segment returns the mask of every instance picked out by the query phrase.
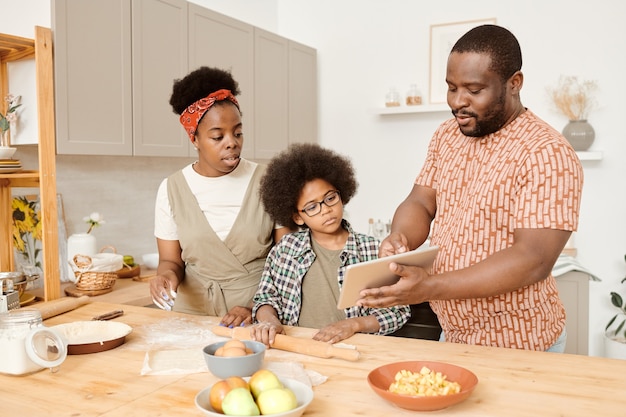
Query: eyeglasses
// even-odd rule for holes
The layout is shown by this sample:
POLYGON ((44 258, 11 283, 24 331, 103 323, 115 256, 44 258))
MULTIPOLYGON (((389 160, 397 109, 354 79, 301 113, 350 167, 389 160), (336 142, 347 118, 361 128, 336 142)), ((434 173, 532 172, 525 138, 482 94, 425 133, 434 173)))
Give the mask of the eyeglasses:
POLYGON ((326 195, 322 201, 309 203, 306 207, 299 211, 304 213, 311 217, 320 214, 322 209, 322 204, 324 204, 328 207, 332 207, 341 201, 340 193, 336 190, 332 190, 326 195))

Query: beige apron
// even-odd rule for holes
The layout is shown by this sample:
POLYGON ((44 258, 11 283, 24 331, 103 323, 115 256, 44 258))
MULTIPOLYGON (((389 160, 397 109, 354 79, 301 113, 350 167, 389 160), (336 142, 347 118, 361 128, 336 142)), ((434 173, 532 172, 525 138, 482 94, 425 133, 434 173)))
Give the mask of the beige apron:
POLYGON ((258 165, 253 174, 240 210, 230 232, 224 241, 220 239, 210 225, 190 189, 181 171, 168 177, 168 196, 174 219, 177 226, 179 240, 182 250, 182 258, 185 263, 185 278, 178 288, 176 301, 173 310, 192 314, 222 316, 235 306, 251 306, 251 301, 257 289, 267 255, 272 244, 273 222, 263 209, 259 194, 259 183, 266 167, 258 165))

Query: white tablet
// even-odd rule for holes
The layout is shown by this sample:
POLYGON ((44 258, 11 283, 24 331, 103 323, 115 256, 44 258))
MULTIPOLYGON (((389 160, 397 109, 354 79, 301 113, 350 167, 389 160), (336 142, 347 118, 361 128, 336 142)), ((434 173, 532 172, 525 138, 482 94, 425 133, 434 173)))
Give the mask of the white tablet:
POLYGON ((389 270, 389 264, 393 262, 400 264, 421 267, 425 269, 430 269, 434 261, 439 248, 436 246, 423 249, 420 248, 406 253, 398 254, 350 265, 346 267, 343 285, 338 302, 338 309, 343 309, 356 305, 356 301, 360 298, 360 291, 367 288, 376 288, 391 285, 398 281, 399 277, 389 270))

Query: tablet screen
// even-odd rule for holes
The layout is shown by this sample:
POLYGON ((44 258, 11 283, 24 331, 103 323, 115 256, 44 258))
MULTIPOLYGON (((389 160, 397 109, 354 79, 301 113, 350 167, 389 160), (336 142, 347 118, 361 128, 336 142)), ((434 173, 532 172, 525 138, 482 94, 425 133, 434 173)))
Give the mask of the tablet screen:
POLYGON ((439 248, 436 246, 425 248, 419 248, 412 251, 350 265, 346 267, 343 285, 338 302, 338 308, 342 309, 354 306, 359 298, 360 291, 367 288, 376 288, 394 284, 400 278, 389 270, 389 264, 393 262, 406 265, 423 267, 425 269, 430 269, 434 261, 439 248))

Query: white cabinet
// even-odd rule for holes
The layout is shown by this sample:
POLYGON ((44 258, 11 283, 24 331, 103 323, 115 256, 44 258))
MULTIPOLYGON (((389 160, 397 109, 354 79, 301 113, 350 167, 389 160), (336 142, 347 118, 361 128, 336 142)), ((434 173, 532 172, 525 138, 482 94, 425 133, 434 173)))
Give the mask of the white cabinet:
POLYGON ((269 159, 278 152, 288 146, 288 98, 289 78, 288 58, 289 52, 287 39, 260 29, 255 29, 255 37, 254 98, 255 136, 254 151, 255 157, 259 159, 269 159))
POLYGON ((243 156, 250 159, 268 159, 295 141, 317 141, 317 67, 316 50, 183 0, 119 0, 103 2, 87 1, 53 0, 53 25, 56 38, 56 78, 57 82, 58 154, 169 156, 192 156, 196 154, 169 103, 173 81, 202 66, 211 66, 230 70, 239 85, 242 94, 238 97, 243 114, 244 138, 243 156))
POLYGON ((55 48, 55 87, 57 134, 57 154, 70 154, 128 155, 132 153, 132 128, 131 55, 131 4, 126 0, 112 0, 104 2, 86 1, 52 0, 52 17, 55 48))
POLYGON ((260 159, 269 159, 292 143, 317 142, 317 57, 316 50, 272 33, 255 28, 255 81, 254 100, 255 128, 255 158, 260 159))
POLYGON ((588 355, 589 315, 589 282, 590 278, 589 274, 578 271, 571 271, 555 277, 560 297, 564 305, 566 312, 566 318, 567 340, 565 353, 588 355))
POLYGON ((243 156, 247 158, 254 158, 254 113, 253 109, 254 63, 254 27, 242 22, 190 3, 189 8, 189 72, 203 66, 208 66, 222 68, 230 71, 238 83, 241 94, 237 99, 243 114, 242 122, 244 135, 243 156))
POLYGON ((179 123, 179 118, 173 111, 169 103, 172 90, 173 80, 184 77, 188 71, 188 56, 187 43, 188 35, 187 2, 183 0, 132 0, 132 89, 133 111, 133 154, 147 156, 189 156, 189 139, 179 123))
POLYGON ((289 47, 289 143, 304 142, 318 142, 318 133, 317 54, 315 49, 290 40, 289 47))

